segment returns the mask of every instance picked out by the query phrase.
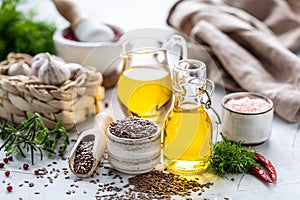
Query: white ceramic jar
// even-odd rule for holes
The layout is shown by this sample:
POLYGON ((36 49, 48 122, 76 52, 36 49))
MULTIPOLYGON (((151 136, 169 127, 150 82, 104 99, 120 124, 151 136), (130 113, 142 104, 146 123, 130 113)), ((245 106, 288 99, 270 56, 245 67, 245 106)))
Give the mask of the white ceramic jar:
POLYGON ((236 142, 240 141, 244 141, 244 144, 253 145, 260 144, 268 140, 271 135, 272 129, 272 124, 274 112, 273 103, 270 99, 262 95, 256 93, 246 92, 238 92, 234 93, 231 93, 225 96, 222 100, 222 134, 232 141, 236 142), (240 99, 246 97, 253 99, 259 99, 263 100, 268 104, 267 108, 262 111, 256 112, 240 112, 226 106, 227 102, 232 99, 240 99))
POLYGON ((155 168, 155 166, 159 163, 161 155, 161 138, 160 140, 161 131, 160 127, 156 123, 151 122, 156 129, 155 133, 143 138, 126 138, 117 136, 112 133, 110 126, 107 133, 108 141, 107 146, 108 158, 111 165, 117 170, 124 173, 129 174, 140 174, 148 172, 155 168))

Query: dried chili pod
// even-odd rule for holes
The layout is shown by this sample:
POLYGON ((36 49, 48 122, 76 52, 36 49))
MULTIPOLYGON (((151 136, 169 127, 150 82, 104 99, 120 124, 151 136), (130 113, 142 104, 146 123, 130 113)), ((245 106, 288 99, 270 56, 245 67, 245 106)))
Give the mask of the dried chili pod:
POLYGON ((268 176, 270 175, 260 167, 257 166, 255 167, 248 168, 250 169, 248 170, 250 173, 264 181, 268 182, 269 183, 273 183, 272 179, 268 176))
POLYGON ((277 174, 275 168, 271 162, 271 161, 267 159, 262 155, 258 153, 254 153, 253 155, 256 159, 258 163, 262 164, 267 170, 271 178, 272 182, 276 182, 277 178, 277 174))

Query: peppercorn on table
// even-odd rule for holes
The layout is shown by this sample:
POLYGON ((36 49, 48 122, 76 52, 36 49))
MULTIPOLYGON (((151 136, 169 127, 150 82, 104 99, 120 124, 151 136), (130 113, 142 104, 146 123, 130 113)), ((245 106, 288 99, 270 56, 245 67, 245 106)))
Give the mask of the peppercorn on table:
MULTIPOLYGON (((300 127, 298 123, 293 124, 285 122, 276 115, 273 121, 271 138, 266 143, 252 147, 267 158, 271 160, 277 171, 277 182, 271 184, 263 182, 251 174, 231 175, 225 178, 221 178, 208 172, 193 176, 179 176, 172 174, 168 175, 159 171, 155 171, 143 176, 128 175, 114 170, 108 161, 107 153, 94 174, 88 178, 79 178, 73 175, 69 169, 68 162, 68 156, 77 138, 79 133, 93 126, 93 118, 69 131, 71 142, 64 156, 54 155, 48 158, 46 154, 41 162, 39 155, 35 155, 35 163, 32 165, 29 153, 25 159, 20 155, 6 158, 4 151, 0 152, 0 179, 0 199, 79 199, 149 199, 154 198, 169 199, 169 194, 173 194, 170 199, 208 199, 212 200, 223 199, 228 199, 232 200, 239 199, 298 199, 300 195, 299 185, 300 181, 299 171, 300 165, 300 127), (144 192, 148 192, 148 197, 144 192)), ((126 31, 144 28, 155 28, 171 31, 165 23, 168 11, 176 1, 172 0, 162 1, 157 0, 151 1, 140 1, 136 0, 128 1, 114 0, 103 2, 104 1, 88 0, 83 2, 76 0, 81 9, 90 16, 121 27, 126 31)), ((54 22, 59 27, 63 27, 68 24, 58 13, 50 0, 27 0, 24 4, 20 5, 20 9, 26 11, 32 8, 38 12, 35 18, 54 22)), ((109 113, 117 120, 123 117, 117 101, 116 88, 106 89, 102 111, 109 113)), ((221 100, 225 93, 224 89, 217 86, 212 98, 212 104, 220 115, 221 109, 221 100)), ((156 167, 160 170, 164 170, 162 161, 156 167)))

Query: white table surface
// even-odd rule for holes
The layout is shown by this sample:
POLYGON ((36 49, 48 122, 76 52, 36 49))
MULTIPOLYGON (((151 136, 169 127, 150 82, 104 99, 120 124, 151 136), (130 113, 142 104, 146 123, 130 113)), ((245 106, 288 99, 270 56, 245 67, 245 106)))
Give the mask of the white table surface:
MULTIPOLYGON (((262 182, 258 179, 251 175, 242 175, 232 176, 228 179, 223 179, 213 176, 207 179, 215 184, 200 197, 196 196, 192 199, 204 199, 217 200, 226 198, 238 200, 243 199, 299 199, 300 195, 300 175, 299 171, 300 167, 300 137, 299 124, 290 124, 275 116, 273 123, 272 136, 268 141, 261 145, 255 147, 256 150, 264 155, 271 160, 277 169, 278 179, 276 184, 267 184, 262 182), (235 181, 230 180, 233 177, 235 181)), ((38 162, 27 171, 20 169, 23 163, 27 162, 30 163, 30 160, 15 156, 15 160, 6 165, 4 169, 0 169, 0 199, 59 199, 94 199, 98 188, 97 184, 103 184, 111 181, 108 176, 101 175, 97 177, 85 179, 82 181, 74 183, 76 177, 71 174, 64 175, 62 168, 67 168, 67 161, 63 161, 58 157, 54 157, 38 162), (43 178, 38 178, 33 174, 33 170, 41 167, 46 167, 48 171, 57 170, 51 174, 50 173, 43 178), (9 182, 14 188, 13 192, 9 193, 4 189, 9 182), (4 176, 4 170, 10 170, 12 174, 8 177, 4 176), (29 187, 25 180, 35 183, 33 187, 29 187), (94 184, 89 181, 99 179, 100 183, 94 184), (68 190, 76 192, 69 195, 65 194, 68 190), (53 184, 49 183, 48 177, 53 178, 53 184), (48 187, 43 186, 48 183, 48 187), (19 184, 23 184, 22 188, 19 184), (67 176, 71 178, 66 179, 67 176)), ((176 0, 168 0, 162 1, 158 0, 146 1, 130 0, 126 1, 118 0, 103 1, 97 0, 87 0, 83 1, 77 0, 76 1, 82 10, 92 17, 97 17, 108 23, 115 24, 123 27, 125 31, 129 31, 142 28, 153 28, 170 29, 165 22, 168 10, 176 0)), ((28 0, 21 8, 25 10, 33 8, 38 12, 38 18, 56 23, 58 27, 64 27, 67 23, 56 11, 50 0, 28 0)), ((103 110, 115 115, 118 115, 114 109, 115 102, 114 97, 115 91, 112 89, 106 91, 106 96, 104 102, 109 102, 109 107, 103 110)), ((223 88, 217 88, 215 95, 213 97, 213 103, 220 114, 220 100, 225 95, 223 88)), ((97 170, 102 174, 109 169, 101 168, 97 170)), ((76 138, 77 134, 76 130, 72 131, 72 138, 76 138)), ((120 174, 124 179, 125 183, 129 175, 120 174)), ((66 156, 74 144, 73 141, 67 151, 66 156)), ((4 153, 0 151, 0 158, 4 158, 4 153)), ((206 178, 209 174, 204 174, 199 177, 206 178)), ((106 162, 105 166, 110 166, 106 162)), ((117 181, 117 184, 122 184, 117 181)))

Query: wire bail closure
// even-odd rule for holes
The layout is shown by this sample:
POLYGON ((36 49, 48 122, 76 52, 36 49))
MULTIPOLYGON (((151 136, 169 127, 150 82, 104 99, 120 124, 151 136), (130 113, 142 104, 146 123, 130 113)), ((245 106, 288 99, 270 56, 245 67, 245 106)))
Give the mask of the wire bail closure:
POLYGON ((203 103, 206 109, 209 109, 216 115, 217 119, 216 123, 219 124, 221 124, 221 119, 219 115, 216 111, 212 106, 212 103, 209 92, 204 88, 202 87, 198 89, 200 90, 198 91, 202 91, 201 92, 206 94, 207 97, 207 101, 206 102, 202 101, 201 103, 203 103))

